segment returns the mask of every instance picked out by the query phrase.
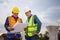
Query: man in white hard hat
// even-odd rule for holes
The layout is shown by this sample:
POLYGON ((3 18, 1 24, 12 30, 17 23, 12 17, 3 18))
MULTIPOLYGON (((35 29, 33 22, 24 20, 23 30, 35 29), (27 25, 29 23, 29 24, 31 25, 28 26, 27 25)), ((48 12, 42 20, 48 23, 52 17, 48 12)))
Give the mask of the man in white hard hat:
POLYGON ((26 24, 27 22, 27 28, 25 28, 25 31, 26 35, 25 36, 26 40, 38 40, 37 34, 38 35, 39 34, 41 27, 41 22, 36 15, 32 15, 31 12, 31 10, 29 9, 25 11, 25 15, 27 16, 26 24))

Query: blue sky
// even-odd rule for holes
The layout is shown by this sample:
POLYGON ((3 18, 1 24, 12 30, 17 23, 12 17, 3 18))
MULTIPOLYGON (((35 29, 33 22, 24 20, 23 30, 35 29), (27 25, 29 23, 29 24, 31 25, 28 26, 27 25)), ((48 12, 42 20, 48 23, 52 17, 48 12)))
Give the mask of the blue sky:
POLYGON ((1 13, 0 17, 1 21, 0 19, 0 23, 2 26, 0 26, 0 30, 1 28, 0 32, 3 28, 4 30, 2 31, 7 31, 4 29, 3 25, 5 22, 6 17, 12 14, 11 11, 12 7, 17 6, 18 6, 21 11, 20 12, 19 17, 21 17, 24 23, 26 19, 25 20, 26 17, 24 13, 26 13, 24 11, 26 7, 28 7, 32 10, 32 14, 34 14, 38 16, 42 23, 41 33, 42 32, 43 33, 47 30, 46 27, 48 25, 58 25, 60 22, 60 0, 0 0, 0 15, 1 13), (43 29, 44 29, 44 30, 43 31, 43 29))

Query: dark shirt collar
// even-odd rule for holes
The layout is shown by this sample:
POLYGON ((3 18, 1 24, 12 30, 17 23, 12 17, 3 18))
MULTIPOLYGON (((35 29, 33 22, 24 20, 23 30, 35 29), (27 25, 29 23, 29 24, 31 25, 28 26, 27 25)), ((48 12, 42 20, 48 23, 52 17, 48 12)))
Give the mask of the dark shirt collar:
POLYGON ((17 19, 19 17, 14 17, 13 15, 11 16, 17 19))
POLYGON ((28 18, 28 23, 30 19, 32 15, 29 17, 28 18))
POLYGON ((12 16, 15 20, 16 22, 18 18, 19 17, 14 17, 12 14, 12 16))
POLYGON ((33 15, 29 15, 31 16, 27 18, 29 18, 33 15))

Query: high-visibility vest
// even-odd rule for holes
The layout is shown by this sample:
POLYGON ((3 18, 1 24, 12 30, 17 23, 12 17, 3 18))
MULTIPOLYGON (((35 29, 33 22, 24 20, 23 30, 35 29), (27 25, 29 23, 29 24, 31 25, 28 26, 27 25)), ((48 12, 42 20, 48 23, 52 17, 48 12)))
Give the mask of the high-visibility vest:
MULTIPOLYGON (((14 27, 14 25, 18 22, 19 23, 23 22, 22 21, 21 18, 18 17, 17 21, 16 21, 14 17, 10 16, 8 17, 9 25, 8 27, 14 27)), ((8 39, 9 38, 13 38, 15 36, 18 38, 20 38, 20 33, 18 31, 16 34, 9 32, 7 34, 8 39)))
POLYGON ((27 23, 28 26, 26 27, 28 27, 26 31, 24 32, 26 32, 26 36, 30 36, 30 37, 34 35, 32 32, 35 31, 37 31, 37 22, 35 25, 34 20, 34 15, 31 16, 29 21, 27 20, 28 25, 27 23))
POLYGON ((23 22, 22 21, 19 17, 16 22, 15 18, 14 20, 14 17, 11 16, 7 19, 9 19, 9 27, 13 27, 17 22, 19 23, 23 22))

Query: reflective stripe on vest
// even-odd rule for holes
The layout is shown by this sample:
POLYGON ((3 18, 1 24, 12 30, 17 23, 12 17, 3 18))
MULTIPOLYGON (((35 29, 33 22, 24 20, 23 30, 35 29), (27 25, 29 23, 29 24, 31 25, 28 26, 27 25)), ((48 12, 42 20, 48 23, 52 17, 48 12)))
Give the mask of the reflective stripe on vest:
POLYGON ((31 16, 30 21, 29 19, 29 23, 27 19, 28 26, 28 29, 26 31, 26 35, 31 36, 33 36, 32 32, 35 31, 37 31, 37 24, 34 23, 34 16, 31 16))
MULTIPOLYGON (((9 27, 13 27, 16 23, 15 19, 13 18, 15 17, 10 16, 9 19, 9 27)), ((17 22, 21 23, 19 22, 23 21, 19 18, 17 20, 17 22)))

